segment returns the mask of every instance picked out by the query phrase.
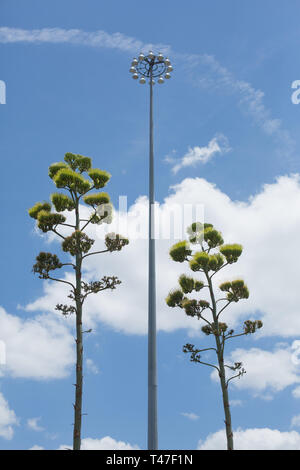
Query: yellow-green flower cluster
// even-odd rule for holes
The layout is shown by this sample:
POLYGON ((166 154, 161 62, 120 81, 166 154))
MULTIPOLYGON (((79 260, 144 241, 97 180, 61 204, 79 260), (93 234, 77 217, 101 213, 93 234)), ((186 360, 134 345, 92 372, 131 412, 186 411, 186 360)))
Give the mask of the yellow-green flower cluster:
POLYGON ((67 153, 66 153, 64 158, 65 162, 67 162, 70 168, 74 171, 78 169, 81 174, 83 171, 87 171, 91 169, 91 158, 87 157, 78 154, 74 154, 69 152, 67 153))
POLYGON ((181 262, 182 262, 188 259, 186 258, 191 255, 191 251, 188 242, 184 240, 173 245, 170 250, 169 253, 171 257, 174 261, 181 262))
POLYGON ((218 253, 211 255, 204 251, 200 251, 202 252, 196 252, 193 257, 189 262, 191 270, 195 272, 200 270, 208 272, 209 270, 215 271, 219 270, 223 265, 224 264, 224 260, 223 256, 218 253))
POLYGON ((57 212, 61 212, 66 210, 70 211, 74 209, 74 203, 71 198, 64 194, 60 193, 53 193, 51 196, 51 200, 57 212))
POLYGON ((170 292, 166 299, 166 302, 169 307, 173 307, 178 306, 181 302, 183 298, 183 292, 179 289, 178 289, 170 292))
POLYGON ((197 244, 195 243, 201 244, 204 240, 208 244, 209 248, 214 248, 223 244, 224 242, 221 233, 214 229, 212 224, 206 223, 203 224, 199 222, 195 222, 188 227, 187 232, 189 236, 189 241, 193 244, 197 244))
POLYGON ((51 179, 53 179, 55 175, 56 175, 58 171, 64 168, 67 169, 68 167, 68 165, 66 163, 62 162, 56 162, 58 163, 53 163, 49 168, 49 175, 51 179))
POLYGON ((200 291, 201 287, 202 289, 204 285, 202 281, 198 281, 184 274, 182 274, 179 279, 179 283, 182 290, 185 294, 187 293, 191 293, 193 290, 198 291, 200 291))
POLYGON ((69 189, 80 194, 83 194, 88 191, 91 187, 91 183, 87 180, 80 174, 76 173, 76 172, 69 168, 62 168, 57 172, 53 178, 53 180, 58 188, 62 188, 69 189))
POLYGON ((220 247, 220 253, 222 253, 226 259, 226 261, 230 264, 237 262, 238 259, 242 252, 242 245, 238 244, 227 244, 220 247))
POLYGON ((28 210, 29 216, 37 220, 39 212, 42 211, 50 212, 51 210, 51 205, 47 202, 37 202, 33 207, 28 210))
POLYGON ((38 214, 37 221, 38 219, 38 228, 39 228, 45 233, 51 230, 59 224, 65 223, 66 219, 62 214, 54 213, 49 213, 51 212, 45 210, 41 210, 38 214))
POLYGON ((83 198, 85 203, 93 207, 96 207, 103 204, 107 204, 110 202, 110 198, 108 194, 104 192, 100 192, 100 193, 83 196, 85 197, 83 198))
POLYGON ((109 173, 103 170, 97 169, 91 169, 88 173, 89 177, 93 180, 94 186, 97 189, 99 189, 105 186, 109 180, 111 176, 109 173))

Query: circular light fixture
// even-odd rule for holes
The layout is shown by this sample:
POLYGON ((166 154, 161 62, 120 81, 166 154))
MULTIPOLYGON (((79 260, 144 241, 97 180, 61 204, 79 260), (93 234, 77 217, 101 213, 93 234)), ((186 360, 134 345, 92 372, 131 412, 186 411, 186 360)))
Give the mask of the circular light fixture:
POLYGON ((173 69, 169 58, 165 58, 163 54, 160 51, 157 55, 151 50, 147 53, 140 52, 138 56, 133 58, 131 64, 129 71, 131 73, 134 80, 138 80, 140 84, 149 83, 152 87, 155 83, 164 84, 165 80, 171 78, 171 73, 173 69))

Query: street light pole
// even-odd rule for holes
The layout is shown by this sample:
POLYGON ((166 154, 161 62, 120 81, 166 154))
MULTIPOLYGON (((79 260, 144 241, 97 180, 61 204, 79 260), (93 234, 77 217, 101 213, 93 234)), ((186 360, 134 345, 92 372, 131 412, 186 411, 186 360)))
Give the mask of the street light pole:
POLYGON ((157 378, 156 355, 156 288, 155 265, 155 248, 154 205, 155 201, 154 190, 154 166, 153 143, 153 92, 152 73, 150 73, 150 111, 149 156, 149 257, 148 296, 148 449, 152 450, 156 450, 158 446, 157 415, 157 378))
POLYGON ((173 69, 168 58, 164 58, 162 54, 155 56, 151 50, 146 57, 142 52, 138 58, 133 59, 130 70, 132 74, 133 79, 139 79, 140 84, 145 84, 147 78, 149 79, 150 91, 150 110, 149 143, 149 257, 148 290, 148 450, 158 450, 157 413, 157 372, 156 349, 156 292, 155 269, 155 240, 154 217, 155 200, 154 191, 154 164, 153 141, 153 86, 155 83, 155 78, 158 78, 157 82, 161 84, 164 83, 164 79, 170 79, 170 73, 173 69))

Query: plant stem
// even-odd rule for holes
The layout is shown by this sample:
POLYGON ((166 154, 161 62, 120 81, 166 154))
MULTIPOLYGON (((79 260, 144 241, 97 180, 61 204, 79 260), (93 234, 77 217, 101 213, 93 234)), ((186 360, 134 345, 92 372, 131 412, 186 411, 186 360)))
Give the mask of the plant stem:
MULTIPOLYGON (((79 251, 79 245, 78 247, 78 251, 76 255, 76 294, 75 298, 76 304, 76 376, 75 393, 74 416, 73 450, 80 450, 81 446, 81 432, 82 412, 82 408, 83 364, 83 351, 82 328, 82 313, 81 290, 81 273, 82 255, 79 251)), ((76 213, 76 230, 79 230, 79 226, 80 222, 79 217, 79 200, 75 195, 76 199, 75 215, 76 213)))
POLYGON ((226 379, 224 361, 224 354, 222 345, 220 340, 218 319, 216 303, 211 279, 207 273, 205 272, 208 283, 212 305, 212 311, 214 322, 214 326, 216 330, 215 338, 216 344, 217 354, 219 366, 219 375, 222 392, 223 403, 225 418, 225 423, 227 443, 227 450, 234 450, 233 441, 233 436, 231 420, 231 415, 229 402, 228 391, 228 384, 226 383, 226 379))

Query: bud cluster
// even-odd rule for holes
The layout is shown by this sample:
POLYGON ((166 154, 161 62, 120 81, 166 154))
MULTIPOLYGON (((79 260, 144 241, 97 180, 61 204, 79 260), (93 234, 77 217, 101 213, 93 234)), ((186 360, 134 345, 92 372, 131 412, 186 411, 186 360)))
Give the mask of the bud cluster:
POLYGON ((87 253, 90 249, 94 243, 94 240, 90 239, 86 234, 79 230, 77 230, 73 232, 71 236, 65 238, 65 239, 62 243, 62 247, 63 251, 68 252, 73 256, 82 252, 87 253))
POLYGON ((249 296, 249 291, 243 280, 239 279, 238 279, 231 282, 227 281, 223 283, 219 286, 220 290, 223 291, 227 292, 227 299, 230 301, 237 302, 241 299, 247 299, 249 296))
POLYGON ((245 334, 251 334, 256 332, 258 328, 259 329, 262 328, 263 324, 264 323, 260 320, 258 320, 252 321, 248 320, 244 322, 244 330, 245 334))
POLYGON ((39 274, 39 278, 44 279, 48 279, 49 277, 49 271, 58 269, 62 267, 62 264, 57 256, 57 255, 50 253, 45 252, 41 252, 36 258, 36 262, 33 267, 33 272, 39 274))
POLYGON ((123 247, 129 244, 129 240, 126 238, 121 236, 121 235, 113 233, 110 233, 106 235, 105 240, 105 244, 107 248, 110 252, 116 251, 120 251, 123 247))
POLYGON ((205 325, 201 328, 203 333, 204 333, 207 335, 215 334, 213 335, 218 336, 219 336, 223 334, 227 331, 228 327, 226 323, 220 322, 218 322, 216 326, 215 324, 209 325, 205 325))

